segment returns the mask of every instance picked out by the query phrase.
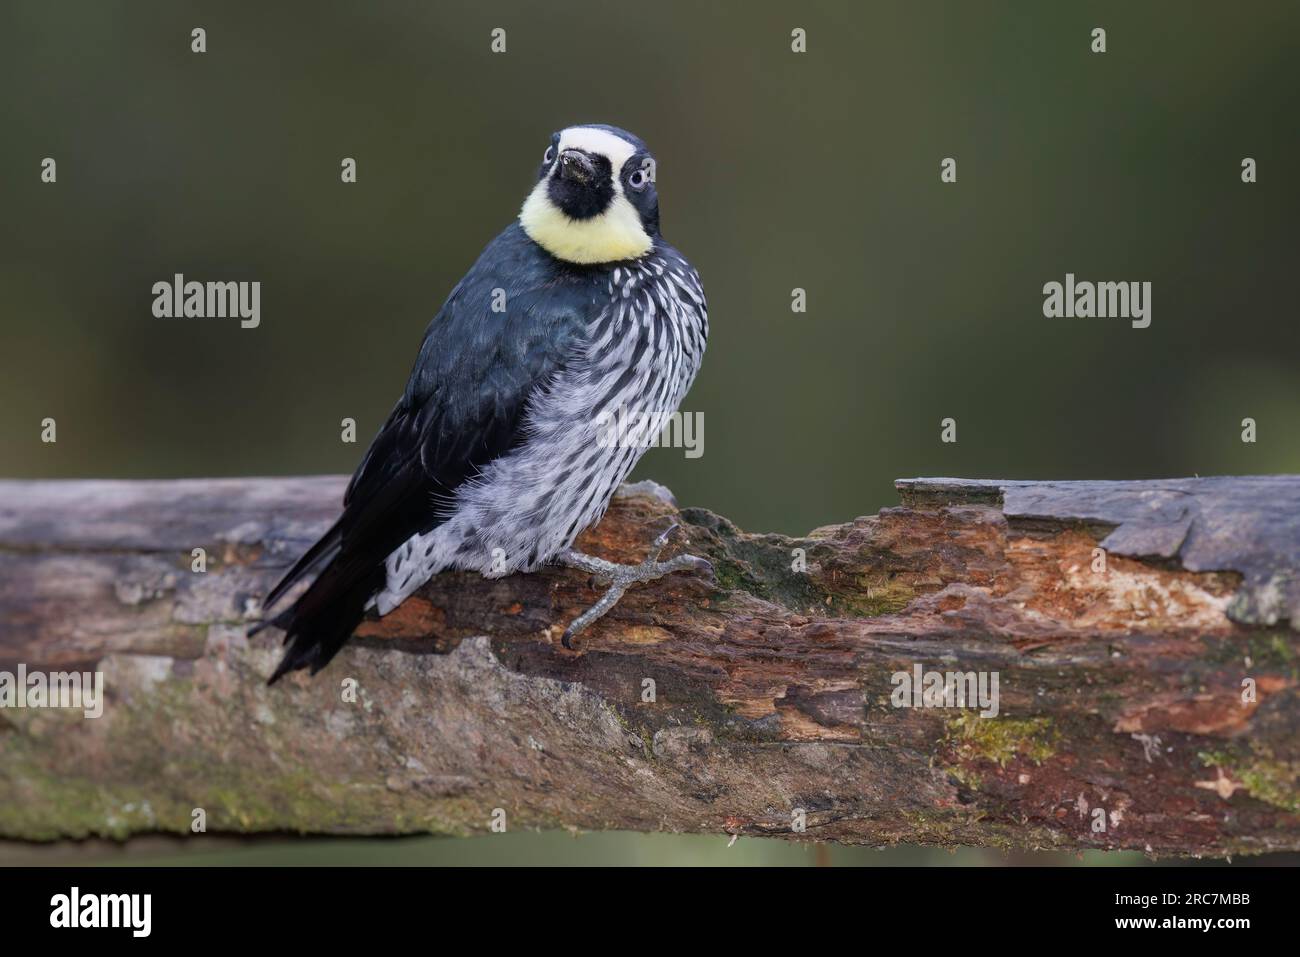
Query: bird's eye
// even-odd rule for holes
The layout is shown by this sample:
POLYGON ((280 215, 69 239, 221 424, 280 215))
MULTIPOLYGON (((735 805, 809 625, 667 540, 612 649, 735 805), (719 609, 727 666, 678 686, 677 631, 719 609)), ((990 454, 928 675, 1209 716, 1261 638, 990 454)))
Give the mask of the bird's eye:
POLYGON ((645 157, 639 168, 628 175, 628 183, 631 188, 638 191, 644 190, 647 185, 655 182, 656 174, 655 162, 653 158, 645 157))
POLYGON ((554 161, 555 155, 555 150, 554 146, 548 146, 544 154, 543 161, 546 165, 554 161))

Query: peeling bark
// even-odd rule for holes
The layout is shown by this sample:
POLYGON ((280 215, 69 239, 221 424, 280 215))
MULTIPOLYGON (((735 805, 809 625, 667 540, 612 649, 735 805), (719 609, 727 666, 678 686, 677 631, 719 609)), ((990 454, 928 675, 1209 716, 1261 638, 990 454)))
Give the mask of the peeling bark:
POLYGON ((908 842, 1031 848, 1132 848, 1160 854, 1214 855, 1300 849, 1300 638, 1286 623, 1300 618, 1300 477, 1056 483, 911 480, 897 483, 905 505, 795 538, 747 533, 704 509, 678 509, 664 489, 647 483, 623 489, 606 518, 578 542, 585 551, 620 561, 638 561, 655 535, 674 520, 684 529, 667 554, 688 549, 715 562, 716 583, 683 573, 633 590, 568 651, 559 642, 564 625, 599 594, 580 574, 559 568, 490 582, 474 574, 442 574, 386 618, 368 621, 325 673, 264 685, 280 653, 275 635, 243 636, 269 584, 336 516, 342 478, 152 482, 0 482, 0 670, 102 671, 107 695, 102 718, 58 709, 0 708, 0 837, 39 839, 189 830, 199 808, 210 832, 465 833, 487 831, 498 808, 507 827, 728 832, 873 844, 908 842), (922 671, 998 673, 998 716, 980 718, 978 707, 894 707, 895 675, 922 671), (192 572, 193 549, 206 551, 206 572, 192 572))

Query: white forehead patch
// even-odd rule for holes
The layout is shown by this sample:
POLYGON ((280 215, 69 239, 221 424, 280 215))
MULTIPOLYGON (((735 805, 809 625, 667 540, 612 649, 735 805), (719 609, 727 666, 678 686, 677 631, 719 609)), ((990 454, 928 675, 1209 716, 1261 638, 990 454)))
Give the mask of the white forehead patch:
POLYGON ((610 160, 616 186, 623 166, 637 151, 635 146, 622 138, 605 130, 588 127, 571 127, 561 132, 559 150, 578 149, 591 153, 605 156, 610 160))
POLYGON ((620 173, 624 165, 638 150, 635 146, 622 138, 605 130, 587 127, 570 127, 561 132, 558 152, 574 148, 610 160, 614 197, 605 212, 589 219, 576 220, 569 217, 552 202, 548 194, 548 184, 555 172, 555 168, 538 182, 524 203, 519 219, 525 231, 532 239, 557 258, 571 262, 586 264, 610 262, 638 258, 651 250, 654 241, 646 232, 638 214, 623 192, 620 173))

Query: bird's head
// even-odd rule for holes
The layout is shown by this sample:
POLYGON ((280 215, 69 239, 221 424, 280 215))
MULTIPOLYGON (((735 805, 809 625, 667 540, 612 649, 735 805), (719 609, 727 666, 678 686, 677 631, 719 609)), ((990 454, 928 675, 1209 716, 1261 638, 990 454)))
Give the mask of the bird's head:
POLYGON ((638 258, 649 252, 660 230, 654 160, 645 144, 637 136, 607 125, 572 126, 553 134, 544 152, 537 183, 523 205, 518 219, 526 233, 553 256, 572 263, 597 264, 638 258))

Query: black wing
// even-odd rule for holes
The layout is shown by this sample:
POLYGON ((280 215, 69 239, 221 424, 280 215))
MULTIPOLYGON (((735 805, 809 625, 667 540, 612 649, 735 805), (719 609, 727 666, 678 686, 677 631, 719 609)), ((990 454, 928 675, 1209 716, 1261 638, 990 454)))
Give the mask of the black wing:
POLYGON ((341 519, 299 561, 266 598, 268 607, 312 570, 324 566, 316 581, 290 608, 267 622, 283 628, 291 645, 271 680, 304 666, 317 672, 337 653, 361 619, 366 602, 383 586, 385 557, 414 534, 428 532, 446 518, 442 507, 458 486, 523 439, 521 424, 530 397, 572 359, 597 304, 594 278, 567 271, 534 245, 516 223, 495 239, 450 296, 426 332, 407 387, 348 484, 341 519))

